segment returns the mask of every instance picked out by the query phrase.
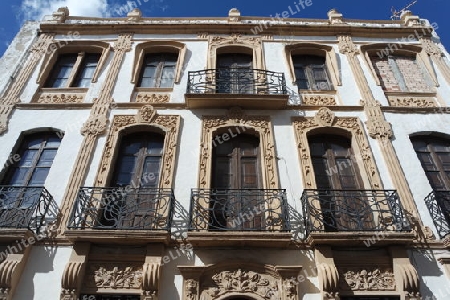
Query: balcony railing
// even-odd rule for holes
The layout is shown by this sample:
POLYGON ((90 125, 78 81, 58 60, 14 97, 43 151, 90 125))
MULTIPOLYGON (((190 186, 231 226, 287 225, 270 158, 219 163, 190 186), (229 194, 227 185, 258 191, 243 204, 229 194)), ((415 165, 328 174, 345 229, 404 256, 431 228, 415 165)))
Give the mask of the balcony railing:
POLYGON ((443 238, 450 234, 450 191, 433 191, 425 198, 425 202, 429 210, 431 216, 438 232, 439 236, 443 238))
POLYGON ((191 193, 190 221, 189 230, 196 230, 225 231, 285 231, 290 229, 287 203, 286 199, 285 190, 279 189, 193 189, 191 193))
POLYGON ((68 225, 68 229, 84 229, 88 228, 93 229, 128 230, 170 230, 173 213, 173 208, 175 199, 172 189, 144 188, 135 189, 129 188, 111 188, 89 187, 82 187, 79 191, 68 225))
POLYGON ((400 202, 397 192, 393 190, 304 190, 302 197, 303 212, 305 219, 305 226, 307 231, 307 235, 312 232, 340 232, 363 231, 410 231, 410 225, 400 202))
POLYGON ((17 186, 0 186, 0 228, 5 228, 28 229, 38 234, 41 230, 42 226, 44 226, 46 221, 46 216, 49 212, 50 206, 54 200, 50 193, 43 187, 17 186))
POLYGON ((209 94, 213 93, 232 94, 238 94, 285 95, 287 92, 284 74, 260 69, 238 68, 220 68, 218 69, 211 69, 196 71, 190 71, 188 77, 187 94, 209 94))

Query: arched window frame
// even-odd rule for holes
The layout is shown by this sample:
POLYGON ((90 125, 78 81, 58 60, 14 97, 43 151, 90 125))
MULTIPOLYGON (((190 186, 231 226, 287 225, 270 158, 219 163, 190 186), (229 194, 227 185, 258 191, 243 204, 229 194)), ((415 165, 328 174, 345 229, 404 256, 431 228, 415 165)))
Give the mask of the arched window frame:
MULTIPOLYGON (((425 50, 421 46, 413 45, 409 45, 398 43, 393 43, 389 44, 385 43, 375 44, 365 45, 361 46, 361 51, 365 57, 365 61, 366 65, 370 70, 375 81, 378 86, 381 86, 381 83, 373 66, 371 57, 379 57, 379 53, 384 53, 383 51, 389 50, 391 56, 404 56, 414 58, 419 65, 424 67, 424 72, 427 72, 422 76, 429 76, 435 87, 439 87, 439 82, 437 78, 436 72, 432 65, 429 57, 425 50)), ((434 88, 431 85, 430 88, 434 88)))
POLYGON ((299 55, 311 55, 323 57, 325 58, 325 62, 330 79, 334 87, 341 86, 342 84, 340 71, 337 60, 337 57, 333 46, 324 45, 312 43, 298 43, 294 44, 288 45, 285 48, 285 58, 289 68, 290 78, 295 86, 297 80, 295 74, 295 70, 292 56, 299 55))
MULTIPOLYGON (((49 47, 45 55, 36 81, 42 89, 45 84, 60 56, 66 54, 78 54, 80 58, 86 53, 97 53, 101 55, 95 71, 93 75, 92 82, 93 83, 97 82, 99 76, 105 65, 111 51, 111 46, 109 43, 92 41, 87 42, 81 41, 54 41, 49 47)), ((74 68, 78 68, 80 66, 75 64, 74 68)), ((78 64, 80 60, 76 60, 78 64)))
POLYGON ((155 53, 170 53, 177 54, 178 57, 175 68, 175 73, 174 84, 178 84, 180 81, 187 49, 185 44, 180 42, 172 41, 152 41, 148 42, 141 43, 136 46, 132 72, 131 79, 131 83, 137 85, 139 81, 141 72, 143 65, 145 55, 155 53))

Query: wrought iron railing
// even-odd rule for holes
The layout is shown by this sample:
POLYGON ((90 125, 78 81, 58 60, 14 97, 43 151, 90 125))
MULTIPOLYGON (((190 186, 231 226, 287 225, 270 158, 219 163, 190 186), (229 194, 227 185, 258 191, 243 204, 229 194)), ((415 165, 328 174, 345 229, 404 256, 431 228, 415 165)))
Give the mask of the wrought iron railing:
POLYGON ((196 71, 190 71, 188 77, 187 94, 204 94, 213 93, 236 94, 271 94, 269 95, 279 94, 283 95, 287 93, 285 78, 283 73, 274 72, 260 69, 238 68, 220 68, 218 69, 211 69, 196 71))
POLYGON ((52 196, 43 186, 0 186, 0 228, 7 228, 28 229, 38 234, 46 222, 46 217, 49 211, 51 205, 54 201, 52 196))
POLYGON ((433 191, 425 198, 425 202, 429 210, 431 216, 438 232, 439 236, 443 238, 450 234, 450 191, 433 191))
POLYGON ((305 220, 305 227, 308 235, 311 232, 382 231, 410 231, 410 225, 397 193, 395 190, 314 190, 308 189, 303 192, 301 200, 303 207, 303 213, 305 220))
POLYGON ((94 229, 135 230, 170 230, 172 219, 175 198, 172 189, 146 188, 111 188, 89 187, 81 187, 80 189, 69 220, 68 229, 83 229, 87 228, 94 229))
POLYGON ((192 189, 191 195, 190 218, 189 230, 228 231, 285 231, 290 229, 288 211, 285 190, 281 189, 192 189))

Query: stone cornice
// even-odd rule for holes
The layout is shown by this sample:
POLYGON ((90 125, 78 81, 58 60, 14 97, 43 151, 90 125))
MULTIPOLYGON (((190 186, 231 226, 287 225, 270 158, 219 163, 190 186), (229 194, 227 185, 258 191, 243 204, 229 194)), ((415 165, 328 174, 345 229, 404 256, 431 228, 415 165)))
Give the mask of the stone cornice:
POLYGON ((426 26, 405 26, 397 21, 373 20, 347 20, 340 24, 329 24, 327 20, 288 18, 290 20, 273 23, 271 18, 243 18, 240 23, 229 24, 225 18, 142 18, 139 23, 128 22, 123 18, 108 19, 94 18, 68 17, 66 23, 41 23, 40 31, 65 34, 69 31, 76 31, 82 34, 115 34, 119 32, 127 32, 153 34, 197 34, 205 31, 205 25, 209 26, 207 31, 216 34, 229 34, 237 32, 253 35, 252 30, 261 26, 265 35, 279 35, 326 36, 347 35, 367 37, 393 38, 407 36, 420 30, 424 37, 431 37, 432 27, 426 26), (265 22, 270 22, 266 29, 265 22))

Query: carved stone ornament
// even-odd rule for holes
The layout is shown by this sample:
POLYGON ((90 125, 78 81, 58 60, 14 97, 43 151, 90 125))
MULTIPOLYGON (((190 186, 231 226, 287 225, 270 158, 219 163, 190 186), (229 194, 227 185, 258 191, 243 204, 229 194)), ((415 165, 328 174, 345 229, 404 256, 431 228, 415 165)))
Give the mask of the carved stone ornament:
POLYGON ((48 93, 44 93, 39 96, 39 97, 37 101, 39 103, 54 104, 76 103, 82 103, 84 98, 84 94, 70 94, 64 93, 60 94, 48 93))
POLYGON ((302 95, 302 103, 303 105, 322 106, 334 106, 336 105, 336 101, 334 96, 311 95, 310 95, 302 95))
POLYGON ((133 34, 127 33, 123 34, 119 34, 119 38, 118 39, 115 43, 114 46, 114 50, 116 51, 127 52, 131 50, 132 40, 133 34))
POLYGON ((396 286, 394 274, 391 269, 381 269, 377 268, 368 270, 362 269, 352 268, 348 269, 339 269, 340 277, 340 281, 339 285, 340 289, 344 290, 361 291, 392 291, 396 290, 396 286))
POLYGON ((170 95, 168 94, 145 93, 140 92, 139 92, 136 97, 136 102, 139 103, 168 103, 170 99, 170 95))
POLYGON ((154 109, 151 105, 144 105, 139 111, 138 117, 138 121, 142 122, 143 123, 148 123, 152 122, 157 115, 156 111, 154 109))
POLYGON ((269 276, 251 271, 248 271, 239 269, 235 271, 223 271, 212 276, 212 279, 216 285, 215 287, 211 287, 203 291, 201 300, 216 299, 226 294, 231 292, 256 294, 264 299, 280 299, 277 283, 270 280, 269 276))
POLYGON ((341 35, 342 36, 338 36, 339 46, 339 51, 343 54, 355 55, 359 53, 359 49, 358 48, 353 42, 351 38, 351 36, 347 36, 341 35))
POLYGON ((261 43, 261 38, 259 37, 250 37, 243 35, 240 33, 233 33, 228 36, 210 36, 210 44, 213 46, 231 45, 234 44, 244 44, 253 46, 260 45, 261 43))
POLYGON ((323 107, 319 109, 314 118, 317 123, 322 126, 332 126, 335 116, 333 112, 329 109, 325 107, 323 107))
POLYGON ((321 113, 318 112, 314 118, 308 117, 297 117, 293 118, 294 131, 298 145, 299 156, 302 168, 301 168, 305 182, 305 188, 316 188, 316 185, 313 171, 312 162, 310 155, 307 137, 308 132, 315 129, 330 126, 343 129, 349 131, 359 150, 361 159, 368 178, 372 188, 377 189, 382 187, 381 179, 380 177, 367 139, 362 128, 362 125, 359 119, 355 117, 334 117, 334 114, 326 108, 321 108, 321 113))
POLYGON ((141 289, 142 285, 142 267, 132 267, 123 265, 117 266, 105 266, 91 265, 89 268, 88 273, 86 277, 84 286, 88 288, 93 287, 107 289, 141 289))
POLYGON ((426 107, 437 107, 436 103, 433 99, 429 98, 409 97, 388 97, 389 102, 390 106, 399 107, 421 107, 419 108, 426 107))
POLYGON ((62 287, 61 295, 63 300, 65 295, 67 299, 72 299, 71 296, 76 294, 77 287, 79 286, 79 281, 84 270, 84 263, 80 262, 69 262, 66 266, 63 275, 61 283, 62 287))
POLYGON ((104 115, 100 115, 94 116, 96 115, 91 115, 88 120, 84 123, 82 128, 81 129, 81 133, 84 135, 95 135, 93 136, 99 135, 105 132, 107 127, 107 123, 108 121, 104 115))
POLYGON ((420 40, 424 49, 427 54, 433 57, 439 58, 443 56, 443 52, 442 51, 437 44, 432 41, 431 39, 427 38, 421 38, 420 40))
POLYGON ((197 281, 192 279, 189 279, 185 281, 185 291, 186 299, 191 300, 192 300, 196 299, 198 287, 197 281))

